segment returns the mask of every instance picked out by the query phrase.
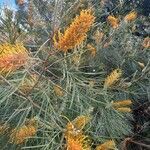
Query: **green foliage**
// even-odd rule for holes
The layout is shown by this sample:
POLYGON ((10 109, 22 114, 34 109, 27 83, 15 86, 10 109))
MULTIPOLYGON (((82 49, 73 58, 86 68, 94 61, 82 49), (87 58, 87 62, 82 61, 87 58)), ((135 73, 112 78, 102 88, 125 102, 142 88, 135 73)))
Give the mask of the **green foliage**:
MULTIPOLYGON (((132 35, 132 27, 136 24, 136 20, 130 23, 124 23, 122 15, 120 19, 120 25, 118 29, 112 29, 107 22, 100 22, 100 17, 103 13, 100 7, 95 7, 96 3, 89 1, 67 1, 60 2, 52 1, 52 8, 50 3, 42 1, 32 1, 32 27, 30 23, 26 26, 21 27, 22 22, 16 19, 12 19, 11 15, 7 15, 8 12, 5 12, 6 17, 1 17, 0 30, 0 37, 6 35, 4 40, 0 43, 7 42, 13 43, 18 42, 23 42, 30 55, 30 59, 27 64, 6 77, 0 74, 0 122, 10 125, 5 134, 0 135, 0 149, 30 149, 45 150, 64 149, 65 146, 64 131, 68 122, 67 118, 71 121, 81 115, 90 115, 92 119, 85 128, 84 132, 89 135, 93 145, 92 149, 97 145, 111 139, 115 140, 118 148, 119 143, 127 137, 133 135, 133 126, 131 122, 134 120, 132 113, 125 113, 115 110, 112 106, 112 101, 130 99, 133 101, 132 109, 136 108, 136 103, 141 104, 149 99, 149 50, 142 47, 143 38, 132 35), (79 11, 87 7, 92 7, 95 13, 96 21, 89 33, 86 41, 76 49, 66 54, 57 50, 54 48, 53 39, 54 32, 57 32, 59 28, 64 31, 79 11), (9 138, 11 130, 24 124, 26 120, 35 117, 38 125, 37 134, 23 143, 18 145, 10 142, 9 138), (111 71, 118 68, 122 69, 123 74, 120 80, 113 86, 107 89, 104 88, 104 81, 111 71), (102 40, 97 44, 93 38, 94 34, 97 29, 101 30, 104 34, 102 40), (92 57, 87 47, 87 43, 92 43, 96 49, 96 56, 92 57), (34 75, 36 76, 32 83, 29 78, 34 75), (55 86, 61 87, 56 93, 55 86), (144 63, 144 67, 139 66, 139 62, 144 63), (25 82, 30 87, 28 90, 25 86, 25 82), (112 42, 106 47, 104 45, 110 41, 112 42), (48 13, 51 18, 45 18, 48 13), (78 56, 76 60, 74 62, 74 56, 78 56)), ((7 10, 11 14, 11 10, 7 10)))

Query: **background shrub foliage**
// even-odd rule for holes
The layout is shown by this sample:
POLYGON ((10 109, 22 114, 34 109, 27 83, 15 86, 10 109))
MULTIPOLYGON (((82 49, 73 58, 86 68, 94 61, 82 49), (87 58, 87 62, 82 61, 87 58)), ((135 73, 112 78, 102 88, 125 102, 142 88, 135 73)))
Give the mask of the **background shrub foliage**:
POLYGON ((0 19, 0 118, 0 149, 10 150, 25 149, 50 150, 58 149, 77 150, 90 150, 94 149, 98 150, 125 149, 148 149, 148 128, 149 124, 148 119, 149 108, 148 108, 150 88, 149 87, 149 67, 150 61, 149 57, 150 39, 148 36, 138 36, 133 33, 137 32, 137 27, 138 22, 145 22, 148 18, 138 14, 138 10, 124 10, 124 6, 128 5, 123 1, 116 1, 114 9, 107 14, 104 14, 105 7, 108 2, 104 0, 98 1, 86 0, 59 0, 55 1, 31 0, 27 3, 24 1, 16 1, 19 9, 15 13, 6 7, 2 9, 3 15, 0 19))

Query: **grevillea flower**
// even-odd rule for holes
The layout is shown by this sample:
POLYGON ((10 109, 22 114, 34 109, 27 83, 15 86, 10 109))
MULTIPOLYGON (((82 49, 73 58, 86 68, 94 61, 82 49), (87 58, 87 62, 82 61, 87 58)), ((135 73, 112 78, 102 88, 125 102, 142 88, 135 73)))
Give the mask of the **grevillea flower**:
POLYGON ((66 139, 66 144, 67 150, 91 150, 90 145, 89 147, 89 142, 88 137, 82 134, 78 134, 78 135, 74 137, 70 136, 66 139))
POLYGON ((109 87, 113 85, 114 83, 118 81, 122 74, 122 73, 121 69, 116 69, 112 71, 108 77, 107 75, 107 78, 105 80, 104 87, 109 87))
POLYGON ((81 130, 85 127, 85 125, 89 122, 91 118, 88 116, 80 115, 82 116, 79 116, 72 121, 67 123, 66 130, 66 132, 72 132, 72 133, 76 130, 80 131, 81 130))
POLYGON ((132 101, 130 100, 119 100, 121 101, 116 101, 112 103, 113 108, 118 111, 121 112, 131 112, 131 109, 128 107, 126 106, 130 106, 132 103, 132 101))
POLYGON ((119 24, 119 22, 118 18, 117 18, 113 16, 109 15, 107 19, 109 23, 112 27, 113 28, 115 29, 118 28, 119 24))
POLYGON ((112 140, 111 140, 104 142, 104 143, 97 146, 96 149, 97 150, 114 150, 116 146, 115 142, 112 140))
POLYGON ((30 120, 29 123, 26 125, 24 125, 18 128, 13 129, 10 136, 10 142, 16 144, 23 144, 21 143, 25 142, 25 140, 35 135, 37 131, 37 126, 34 124, 32 118, 30 123, 30 120))
POLYGON ((66 127, 65 134, 66 144, 67 150, 89 150, 91 149, 89 143, 90 143, 88 137, 84 135, 82 130, 87 123, 89 122, 90 118, 91 117, 85 116, 81 115, 83 116, 79 116, 72 121, 73 122, 68 122, 66 127))
POLYGON ((5 43, 0 45, 0 74, 4 75, 16 70, 17 69, 24 65, 27 61, 27 60, 29 57, 28 53, 26 49, 21 43, 15 44, 14 45, 7 43, 5 43))
POLYGON ((90 44, 88 44, 87 46, 87 50, 88 48, 90 52, 92 57, 95 57, 96 55, 96 48, 90 44))
POLYGON ((132 104, 132 101, 130 100, 118 100, 120 101, 116 101, 112 103, 113 107, 120 107, 127 106, 132 104))
POLYGON ((124 19, 127 23, 128 22, 135 20, 137 18, 137 14, 134 10, 133 12, 131 12, 124 17, 124 19))
POLYGON ((72 121, 73 124, 76 129, 83 129, 87 123, 90 123, 88 122, 92 119, 88 116, 80 115, 82 116, 79 116, 72 121))
POLYGON ((132 111, 131 108, 127 107, 121 107, 114 109, 120 112, 131 112, 132 111))
POLYGON ((64 52, 66 52, 70 49, 76 48, 75 47, 80 45, 85 39, 87 37, 87 33, 92 25, 93 25, 95 18, 92 13, 91 9, 86 9, 88 10, 82 10, 80 13, 80 15, 75 17, 75 18, 69 27, 65 30, 64 34, 58 32, 58 40, 56 40, 56 36, 55 34, 53 38, 54 42, 54 46, 58 49, 64 52))
POLYGON ((64 96, 64 92, 62 88, 58 85, 54 85, 54 87, 53 88, 56 95, 62 97, 60 96, 64 96))

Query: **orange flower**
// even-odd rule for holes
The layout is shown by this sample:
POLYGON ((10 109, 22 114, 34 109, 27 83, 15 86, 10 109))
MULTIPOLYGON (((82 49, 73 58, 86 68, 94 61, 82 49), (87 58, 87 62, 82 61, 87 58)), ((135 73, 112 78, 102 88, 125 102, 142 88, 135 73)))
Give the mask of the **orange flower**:
POLYGON ((127 23, 128 22, 135 20, 137 18, 137 14, 134 10, 133 12, 131 12, 124 17, 124 19, 127 23))
POLYGON ((54 85, 53 89, 54 87, 54 91, 56 95, 62 97, 60 96, 64 96, 64 92, 62 88, 60 86, 56 85, 54 85))
POLYGON ((119 24, 119 22, 118 18, 116 18, 113 16, 109 15, 107 19, 109 23, 112 27, 113 28, 115 29, 118 28, 119 24))
POLYGON ((69 27, 66 30, 63 34, 59 32, 58 33, 58 40, 56 40, 56 33, 53 38, 54 42, 54 46, 58 49, 64 52, 66 52, 70 49, 76 48, 75 47, 80 45, 85 39, 87 37, 87 33, 92 25, 93 25, 95 18, 92 13, 91 9, 86 9, 88 10, 83 10, 81 11, 79 16, 76 16, 76 17, 69 27))
POLYGON ((71 136, 66 139, 67 145, 66 143, 67 147, 67 150, 91 150, 91 149, 88 143, 90 141, 86 138, 88 137, 82 134, 79 135, 75 137, 71 137, 71 136))
POLYGON ((85 125, 89 122, 91 118, 88 116, 80 115, 82 116, 79 116, 72 121, 73 124, 75 128, 79 129, 83 129, 85 125))
POLYGON ((16 70, 17 69, 18 69, 26 63, 28 58, 29 58, 29 57, 28 53, 26 49, 21 43, 15 44, 14 45, 7 43, 5 43, 0 45, 0 74, 4 75, 16 70))
POLYGON ((113 102, 112 106, 113 104, 113 107, 118 107, 127 106, 132 104, 132 101, 130 100, 121 100, 113 102))
POLYGON ((114 109, 120 112, 131 112, 132 111, 131 108, 127 107, 122 107, 114 109))
POLYGON ((90 44, 88 44, 87 47, 90 51, 91 52, 91 56, 94 57, 96 56, 96 48, 90 44))
POLYGON ((90 119, 90 117, 81 115, 82 116, 79 116, 72 121, 73 122, 68 122, 66 128, 65 133, 64 133, 67 144, 67 150, 90 150, 89 142, 88 137, 84 135, 82 130, 89 121, 90 119))
POLYGON ((35 135, 37 131, 37 127, 34 119, 31 119, 30 122, 29 120, 27 125, 24 125, 18 128, 13 129, 10 136, 10 142, 16 144, 21 144, 27 139, 35 135))
POLYGON ((107 78, 105 80, 104 87, 109 87, 113 85, 114 83, 118 81, 122 74, 122 73, 121 69, 116 69, 112 71, 108 77, 107 75, 107 78))
POLYGON ((148 37, 146 37, 143 41, 142 46, 145 48, 150 48, 150 38, 148 37))
POLYGON ((116 146, 114 141, 112 140, 111 140, 104 142, 104 143, 97 146, 96 149, 97 150, 111 150, 115 149, 115 145, 116 146))
POLYGON ((82 130, 85 126, 90 120, 91 118, 88 116, 80 115, 82 116, 79 116, 72 121, 67 123, 66 129, 66 133, 71 132, 72 132, 73 135, 75 130, 76 132, 78 129, 78 131, 82 130))

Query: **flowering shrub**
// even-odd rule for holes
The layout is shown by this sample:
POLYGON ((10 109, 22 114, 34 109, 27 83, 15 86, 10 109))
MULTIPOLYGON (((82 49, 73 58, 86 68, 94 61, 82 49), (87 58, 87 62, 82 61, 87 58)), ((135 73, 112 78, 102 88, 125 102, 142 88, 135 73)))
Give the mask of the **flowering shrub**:
MULTIPOLYGON (((103 150, 128 149, 132 149, 132 143, 137 144, 136 136, 141 133, 147 124, 143 118, 143 125, 136 117, 137 110, 142 106, 146 109, 142 113, 148 112, 147 103, 148 105, 149 91, 149 37, 141 37, 134 34, 136 23, 142 19, 137 14, 136 10, 126 12, 124 15, 111 12, 106 18, 104 22, 99 17, 103 15, 101 8, 105 5, 106 1, 101 2, 88 0, 86 1, 60 0, 54 1, 32 0, 24 7, 25 1, 18 1, 19 11, 15 14, 9 9, 3 8, 4 15, 1 19, 0 26, 0 34, 1 38, 0 49, 0 149, 26 149, 49 150, 103 150), (21 11, 22 8, 29 8, 21 11)), ((122 4, 118 4, 119 9, 123 9, 122 4)), ((147 147, 146 143, 141 146, 147 147)))

